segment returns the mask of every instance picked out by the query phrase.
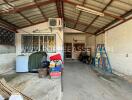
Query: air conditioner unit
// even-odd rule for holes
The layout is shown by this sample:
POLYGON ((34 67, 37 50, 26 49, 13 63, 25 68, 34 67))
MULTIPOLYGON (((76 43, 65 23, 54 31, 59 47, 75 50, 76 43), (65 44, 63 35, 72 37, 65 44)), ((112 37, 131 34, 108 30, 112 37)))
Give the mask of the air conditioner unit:
POLYGON ((52 28, 58 28, 62 27, 62 23, 61 18, 49 18, 48 23, 49 27, 52 28))

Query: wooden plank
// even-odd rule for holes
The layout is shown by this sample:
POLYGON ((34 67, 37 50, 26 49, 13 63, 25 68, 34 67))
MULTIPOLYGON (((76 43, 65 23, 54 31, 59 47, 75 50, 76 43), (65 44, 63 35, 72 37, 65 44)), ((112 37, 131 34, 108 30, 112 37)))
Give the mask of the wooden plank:
POLYGON ((0 89, 3 89, 1 90, 9 95, 12 95, 12 93, 20 93, 20 96, 21 94, 24 98, 24 100, 34 100, 30 98, 18 90, 8 85, 6 81, 3 79, 1 80, 0 81, 0 89))

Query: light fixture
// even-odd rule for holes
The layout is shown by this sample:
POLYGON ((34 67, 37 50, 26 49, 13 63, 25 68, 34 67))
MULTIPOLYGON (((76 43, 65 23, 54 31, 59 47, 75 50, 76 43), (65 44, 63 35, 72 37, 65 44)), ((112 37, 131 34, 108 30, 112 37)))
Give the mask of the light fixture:
POLYGON ((104 13, 103 13, 93 10, 92 9, 81 6, 77 5, 76 8, 76 9, 81 11, 90 13, 95 15, 104 16, 104 13))

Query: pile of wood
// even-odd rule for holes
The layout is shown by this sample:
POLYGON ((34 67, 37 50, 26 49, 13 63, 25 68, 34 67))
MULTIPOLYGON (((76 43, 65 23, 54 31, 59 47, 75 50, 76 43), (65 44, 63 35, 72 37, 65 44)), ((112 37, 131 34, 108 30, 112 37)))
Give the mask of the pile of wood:
POLYGON ((17 93, 21 95, 24 99, 25 100, 34 100, 24 94, 18 90, 8 85, 6 81, 3 79, 1 79, 0 82, 0 96, 1 94, 4 98, 8 99, 12 94, 16 94, 17 93))

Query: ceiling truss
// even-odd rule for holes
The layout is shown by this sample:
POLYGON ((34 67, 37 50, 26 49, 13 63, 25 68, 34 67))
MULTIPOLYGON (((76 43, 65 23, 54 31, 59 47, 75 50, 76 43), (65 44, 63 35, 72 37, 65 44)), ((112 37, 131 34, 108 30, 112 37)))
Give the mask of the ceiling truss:
MULTIPOLYGON (((94 14, 95 18, 94 17, 90 23, 90 19, 87 23, 86 21, 91 17, 86 18, 87 15, 84 16, 81 11, 77 14, 71 10, 73 10, 73 8, 71 8, 70 7, 72 6, 76 7, 76 5, 84 6, 87 4, 87 0, 86 0, 75 2, 75 0, 51 0, 43 1, 39 2, 39 0, 33 0, 33 3, 29 3, 28 5, 18 6, 13 8, 15 9, 10 9, 9 12, 4 12, 0 11, 0 20, 1 18, 0 22, 9 25, 7 26, 12 26, 13 30, 14 29, 22 28, 34 25, 48 21, 49 16, 54 16, 57 14, 58 17, 62 18, 65 23, 68 21, 72 23, 71 24, 73 23, 72 29, 77 29, 81 31, 84 32, 88 32, 89 29, 93 26, 97 28, 97 31, 93 33, 89 32, 90 33, 96 35, 99 33, 103 32, 112 25, 119 21, 120 22, 126 22, 126 17, 132 14, 132 8, 124 14, 122 14, 119 16, 118 17, 119 12, 117 12, 117 14, 106 12, 109 7, 112 7, 113 2, 118 2, 115 0, 109 0, 109 2, 105 5, 103 9, 101 10, 100 11, 91 7, 86 7, 99 12, 104 13, 105 17, 106 15, 107 17, 103 19, 104 21, 101 22, 100 16, 95 15, 94 14), (9 21, 7 21, 13 18, 8 18, 8 20, 2 18, 4 17, 1 15, 8 14, 9 13, 18 14, 24 18, 22 19, 25 19, 30 24, 22 26, 18 26, 15 24, 9 21), (23 11, 29 10, 32 9, 36 9, 34 8, 38 8, 38 9, 44 20, 37 22, 34 23, 30 18, 23 13, 23 11), (48 5, 52 5, 47 8, 48 9, 53 9, 45 12, 44 11, 43 7, 48 5), (83 30, 78 29, 81 25, 85 27, 84 28, 83 30), (70 8, 70 10, 66 10, 68 9, 64 7, 67 5, 69 5, 69 9, 70 8), (57 11, 56 13, 53 7, 56 6, 56 11, 57 11), (100 27, 97 27, 93 25, 97 25, 95 24, 99 25, 100 27), (76 20, 74 17, 69 17, 72 16, 76 16, 76 20), (111 20, 107 18, 115 19, 110 21, 111 20), (71 12, 73 14, 71 14, 67 12, 71 12), (105 24, 103 25, 103 23, 107 23, 105 24), (101 27, 100 25, 101 25, 103 26, 101 27), (83 16, 83 21, 82 19, 83 16), (107 21, 108 19, 108 23, 107 21)), ((3 0, 5 3, 13 7, 10 3, 12 3, 18 1, 23 1, 21 0, 17 0, 11 1, 3 0)), ((122 3, 126 6, 131 6, 132 4, 130 4, 124 1, 117 1, 122 3)), ((125 9, 124 8, 120 8, 115 6, 114 8, 115 8, 123 12, 125 9)), ((99 2, 100 1, 96 2, 99 3, 99 2)), ((35 16, 34 19, 36 19, 35 16)), ((19 23, 19 20, 18 21, 19 23)))
MULTIPOLYGON (((96 20, 97 19, 100 17, 99 15, 95 17, 90 24, 86 27, 84 31, 88 31, 87 30, 96 20)), ((107 8, 113 1, 114 0, 110 0, 110 1, 101 12, 103 13, 107 8)))

